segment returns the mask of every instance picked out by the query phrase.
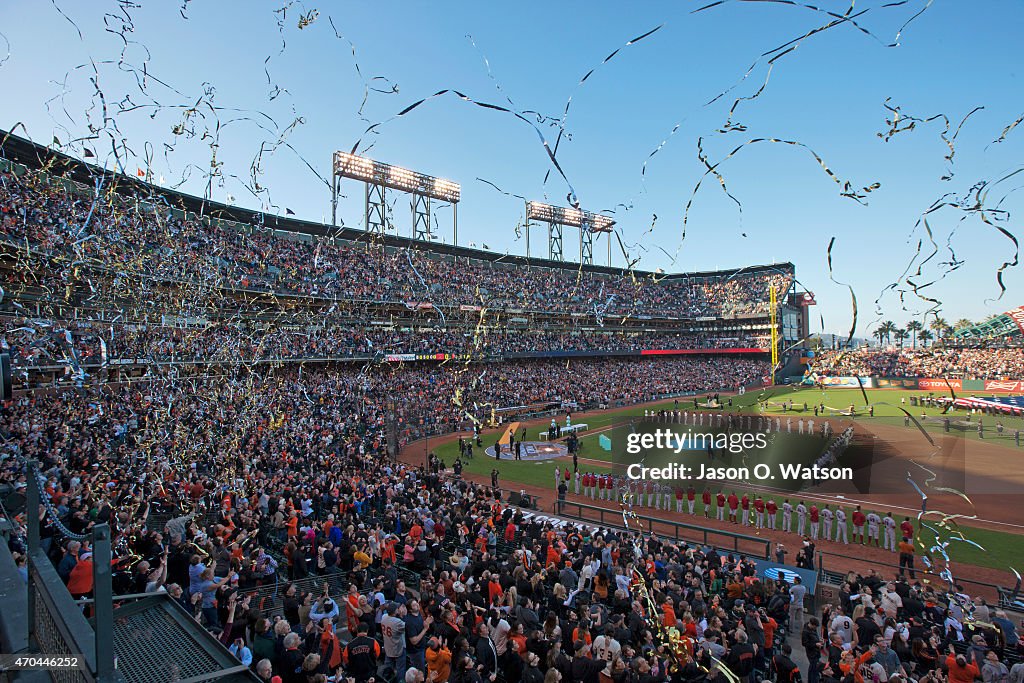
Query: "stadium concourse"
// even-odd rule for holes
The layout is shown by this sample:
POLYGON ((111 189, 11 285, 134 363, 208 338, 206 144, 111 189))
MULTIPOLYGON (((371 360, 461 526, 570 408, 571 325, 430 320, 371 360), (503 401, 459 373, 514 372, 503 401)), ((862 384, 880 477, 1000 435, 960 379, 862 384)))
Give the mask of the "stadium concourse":
MULTIPOLYGON (((389 457, 387 448, 420 436, 455 432, 500 415, 529 422, 531 414, 572 403, 581 410, 643 403, 677 392, 701 392, 757 384, 772 372, 762 345, 769 325, 768 286, 785 301, 795 278, 791 264, 661 278, 552 264, 508 267, 486 253, 316 238, 297 229, 289 236, 257 224, 214 220, 181 209, 199 201, 126 182, 104 197, 54 170, 6 163, 0 176, 4 341, 13 358, 15 396, 2 404, 0 474, 10 556, 26 581, 27 520, 41 518, 41 545, 72 598, 95 596, 90 528, 107 523, 112 535, 115 603, 137 593, 166 594, 261 680, 306 683, 334 680, 528 681, 737 683, 771 675, 779 681, 930 681, 1001 681, 1022 676, 1016 627, 1004 614, 938 583, 895 573, 852 575, 836 606, 820 609, 799 580, 757 578, 755 565, 724 552, 622 530, 591 531, 529 518, 490 488, 389 457), (42 489, 40 510, 25 510, 25 490, 42 489), (591 355, 552 357, 565 346, 591 355), (483 324, 485 309, 500 322, 483 324), (691 352, 642 355, 642 350, 691 352)), ((172 652, 152 669, 173 681, 179 666, 172 652)))

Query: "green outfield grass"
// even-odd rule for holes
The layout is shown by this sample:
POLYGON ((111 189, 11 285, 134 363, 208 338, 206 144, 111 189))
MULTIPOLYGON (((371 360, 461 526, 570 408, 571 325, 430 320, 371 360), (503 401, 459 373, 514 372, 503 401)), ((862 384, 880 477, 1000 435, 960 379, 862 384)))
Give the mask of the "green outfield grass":
MULTIPOLYGON (((982 546, 984 551, 968 543, 952 540, 946 551, 954 565, 960 563, 1006 570, 1010 567, 1019 568, 1024 566, 1024 543, 1022 543, 1021 536, 992 530, 963 526, 961 530, 966 538, 982 546)), ((921 534, 921 541, 927 545, 934 544, 935 534, 928 529, 924 529, 921 534)))
MULTIPOLYGON (((821 403, 836 411, 846 411, 851 403, 857 407, 858 420, 904 427, 903 406, 920 421, 921 413, 939 420, 921 422, 929 433, 942 434, 942 409, 911 407, 910 396, 940 396, 941 393, 892 389, 866 390, 867 398, 875 407, 874 417, 868 417, 864 410, 864 396, 858 389, 828 389, 782 386, 731 397, 734 405, 720 410, 730 412, 764 412, 772 415, 814 418, 813 407, 821 403), (784 412, 780 404, 791 399, 796 403, 793 411, 784 412), (767 402, 766 406, 758 406, 759 399, 767 402), (807 412, 802 411, 804 401, 808 406, 807 412)), ((963 534, 986 549, 982 550, 967 543, 952 542, 947 551, 953 562, 1004 570, 1024 566, 1024 546, 1020 535, 966 526, 962 526, 963 534)), ((564 468, 569 459, 532 462, 503 459, 499 462, 483 454, 481 448, 474 448, 475 458, 464 463, 464 471, 487 477, 495 466, 499 470, 501 486, 514 489, 517 484, 533 485, 551 491, 541 504, 548 505, 555 499, 554 467, 564 468)), ((581 437, 581 470, 599 473, 609 472, 613 453, 602 450, 598 444, 599 432, 611 436, 615 451, 629 430, 628 421, 642 419, 645 408, 636 407, 587 415, 585 420, 589 431, 581 437), (609 465, 598 465, 597 460, 609 465)), ((1024 418, 985 416, 986 440, 1013 446, 1013 432, 1017 429, 1024 431, 1024 418), (1004 424, 1004 433, 999 437, 993 430, 997 420, 1004 424)), ((458 455, 457 441, 430 448, 450 466, 458 455)), ((484 447, 492 446, 501 433, 500 429, 490 429, 483 434, 484 447)), ((952 431, 951 435, 977 439, 976 430, 952 431)), ((692 399, 679 398, 679 410, 693 411, 692 399)), ((674 405, 673 399, 656 404, 655 409, 671 409, 674 405)), ((541 426, 528 429, 528 440, 535 440, 541 426)), ((962 411, 950 414, 955 421, 964 421, 967 414, 962 411)), ((800 493, 773 495, 778 503, 788 494, 794 502, 800 493)), ((926 529, 921 538, 927 544, 934 539, 926 529)), ((738 495, 754 489, 736 488, 738 495)), ((917 427, 912 423, 908 429, 916 431, 917 427)), ((853 508, 847 505, 848 517, 853 508)))
MULTIPOLYGON (((858 411, 857 420, 868 420, 892 426, 904 426, 905 414, 899 409, 904 407, 930 433, 943 434, 942 417, 949 416, 952 421, 966 423, 969 413, 962 410, 952 410, 945 414, 941 408, 929 408, 910 405, 910 396, 924 397, 932 396, 937 398, 950 395, 944 392, 891 389, 865 389, 863 395, 859 389, 822 389, 814 387, 784 387, 767 388, 763 393, 768 403, 766 413, 784 415, 781 405, 784 401, 792 400, 800 405, 793 407, 798 415, 803 415, 803 402, 807 403, 809 413, 813 416, 814 405, 824 403, 827 409, 846 411, 852 403, 858 411), (865 408, 864 393, 874 409, 874 417, 868 417, 865 408)), ((1008 445, 1014 445, 1014 431, 1019 430, 1024 431, 1024 418, 1006 415, 996 416, 985 415, 983 419, 985 427, 985 439, 1008 445), (1003 424, 1004 430, 1001 435, 994 430, 997 422, 1003 424)), ((965 424, 950 433, 973 439, 979 438, 976 429, 978 416, 971 416, 970 427, 965 424)), ((909 428, 918 429, 912 421, 909 428)), ((966 395, 980 395, 957 393, 958 397, 966 395)))
MULTIPOLYGON (((828 409, 845 410, 853 403, 859 412, 856 420, 904 427, 904 413, 899 409, 902 404, 930 434, 943 434, 942 409, 910 407, 909 396, 928 396, 930 392, 891 389, 866 391, 868 398, 875 407, 875 417, 868 417, 863 410, 864 397, 858 389, 827 389, 781 386, 732 397, 733 408, 726 406, 721 410, 735 412, 756 412, 759 397, 768 402, 764 413, 772 415, 813 418, 813 407, 823 402, 828 409), (781 403, 792 399, 796 404, 793 411, 784 412, 781 403), (934 419, 920 422, 922 413, 934 419), (804 401, 808 406, 807 412, 802 411, 804 401), (900 402, 905 397, 906 405, 900 402)), ((643 417, 644 408, 636 407, 587 415, 588 432, 581 436, 581 457, 594 460, 610 461, 612 455, 598 446, 598 432, 643 417)), ((535 462, 519 462, 504 460, 499 463, 501 481, 516 482, 545 487, 552 486, 554 465, 549 461, 535 462)), ((1024 431, 1024 419, 1007 416, 1001 417, 985 416, 986 430, 985 441, 1014 447, 1014 430, 1024 431), (997 420, 1004 424, 1004 432, 999 436, 994 429, 997 420)), ((488 476, 495 463, 493 458, 484 457, 478 448, 476 458, 464 464, 467 472, 488 476)), ((457 455, 457 442, 431 449, 450 465, 457 455)), ((491 446, 501 433, 498 428, 484 432, 484 446, 491 446)), ((952 430, 950 435, 978 439, 976 430, 968 429, 964 431, 952 430)), ((680 398, 679 409, 693 412, 692 399, 680 398)), ((671 409, 674 404, 671 399, 656 404, 655 409, 671 409)), ((535 440, 541 426, 528 429, 528 440, 535 440)), ((950 413, 954 421, 966 420, 966 412, 950 413)), ((591 468, 596 472, 608 472, 609 468, 596 465, 591 468)), ((621 439, 616 439, 617 432, 612 431, 613 449, 621 439)), ((911 422, 909 429, 916 431, 917 427, 911 422)))

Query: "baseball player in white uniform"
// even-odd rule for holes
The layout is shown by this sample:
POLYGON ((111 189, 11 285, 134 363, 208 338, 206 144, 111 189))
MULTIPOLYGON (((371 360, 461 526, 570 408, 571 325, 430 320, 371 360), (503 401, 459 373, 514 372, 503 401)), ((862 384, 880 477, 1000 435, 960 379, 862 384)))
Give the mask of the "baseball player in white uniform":
POLYGON ((788 533, 792 531, 792 517, 793 507, 787 498, 782 505, 782 530, 788 533))
POLYGON ((848 537, 846 521, 846 512, 840 507, 835 511, 836 531, 835 542, 839 542, 841 537, 844 544, 848 544, 848 537))
POLYGON ((873 540, 876 547, 879 547, 879 527, 881 523, 881 519, 876 512, 872 511, 867 516, 867 522, 869 541, 873 540))
POLYGON ((821 511, 822 532, 822 538, 827 539, 831 539, 832 525, 834 514, 830 507, 826 504, 821 511))
POLYGON ((890 512, 882 519, 883 529, 883 545, 884 549, 894 552, 897 550, 896 541, 896 530, 897 524, 890 512))
POLYGON ((805 532, 807 512, 807 509, 802 500, 796 507, 797 519, 797 535, 803 536, 805 532))

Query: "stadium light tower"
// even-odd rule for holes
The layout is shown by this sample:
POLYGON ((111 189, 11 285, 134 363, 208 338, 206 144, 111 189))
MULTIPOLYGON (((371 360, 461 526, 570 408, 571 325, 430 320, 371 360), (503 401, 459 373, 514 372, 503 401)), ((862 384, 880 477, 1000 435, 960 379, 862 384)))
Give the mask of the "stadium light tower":
POLYGON ((364 227, 367 232, 383 234, 386 228, 386 190, 391 189, 411 194, 412 238, 429 242, 434 238, 430 218, 432 198, 450 204, 453 210, 453 244, 457 244, 457 205, 460 199, 461 188, 458 183, 420 173, 346 152, 338 151, 333 155, 332 170, 332 225, 337 227, 337 207, 340 189, 341 178, 349 178, 363 182, 365 187, 364 218, 364 227))
POLYGON ((607 216, 577 209, 560 207, 533 201, 526 201, 526 229, 527 257, 530 257, 529 231, 532 220, 548 224, 548 259, 559 261, 564 261, 563 240, 563 226, 580 228, 579 257, 580 263, 589 265, 593 264, 593 247, 594 233, 606 233, 608 242, 608 266, 611 262, 610 234, 615 223, 613 219, 607 216))

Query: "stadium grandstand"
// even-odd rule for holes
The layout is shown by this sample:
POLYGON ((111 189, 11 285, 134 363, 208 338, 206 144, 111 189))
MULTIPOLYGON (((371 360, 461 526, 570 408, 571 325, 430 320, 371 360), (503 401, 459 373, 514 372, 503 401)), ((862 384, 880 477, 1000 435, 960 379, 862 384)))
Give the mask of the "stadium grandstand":
POLYGON ((964 380, 1018 380, 1024 376, 1024 348, 964 348, 952 345, 925 349, 862 349, 838 351, 827 350, 818 354, 812 366, 816 374, 830 376, 952 378, 964 380))
MULTIPOLYGON (((666 276, 541 261, 526 262, 476 250, 385 238, 367 243, 367 234, 345 229, 325 235, 321 226, 237 211, 121 178, 113 178, 11 136, 5 146, 3 201, 5 300, 4 336, 19 388, 48 386, 103 371, 105 380, 138 379, 154 368, 298 361, 343 364, 356 369, 371 361, 404 365, 412 374, 448 374, 437 362, 454 359, 496 364, 518 375, 532 370, 550 376, 543 363, 526 363, 527 359, 575 358, 593 360, 573 368, 572 375, 610 363, 625 368, 658 368, 651 376, 687 365, 690 356, 741 358, 744 371, 703 385, 681 381, 682 390, 729 388, 764 380, 772 371, 764 362, 772 339, 767 289, 773 287, 784 307, 794 300, 792 264, 666 276), (94 200, 96 182, 108 182, 118 190, 102 203, 94 200)), ((601 390, 600 382, 546 388, 544 400, 570 400, 584 406, 625 398, 601 390)), ((798 339, 800 307, 792 306, 783 317, 790 322, 779 345, 798 339)), ((647 398, 669 389, 663 382, 640 394, 647 398)), ((508 399, 508 405, 487 401, 497 411, 524 402, 508 399)))
MULTIPOLYGON (((5 557, 21 579, 7 584, 0 630, 16 652, 9 625, 29 610, 34 642, 88 644, 77 680, 169 681, 252 680, 289 682, 364 681, 727 683, 765 679, 843 682, 925 680, 942 661, 956 683, 1021 676, 1016 626, 1006 612, 1017 598, 995 584, 978 583, 994 607, 916 579, 913 521, 870 513, 876 544, 862 538, 845 571, 826 575, 814 544, 848 545, 845 512, 819 536, 819 509, 776 495, 727 496, 644 484, 647 512, 666 516, 675 536, 636 530, 611 492, 626 484, 607 475, 608 504, 587 520, 579 468, 574 468, 578 519, 565 513, 571 456, 563 451, 551 517, 532 488, 499 486, 500 436, 588 414, 647 415, 647 403, 679 419, 680 399, 709 412, 799 364, 799 356, 770 359, 806 338, 809 294, 797 291, 792 263, 669 275, 520 257, 333 228, 216 204, 109 173, 9 135, 0 153, 0 316, 12 390, 0 414, 5 557), (486 434, 497 449, 491 480, 461 472, 486 434), (455 465, 431 451, 431 438, 460 448, 455 465), (819 600, 818 581, 835 587, 831 600, 819 600)), ((954 355, 826 355, 818 362, 833 372, 1016 373, 1017 356, 1001 356, 1007 367, 965 349, 954 355)), ((830 454, 850 444, 853 427, 834 435, 823 425, 819 444, 830 454)))
POLYGON ((56 0, 4 3, 0 18, 0 550, 0 683, 1024 683, 1024 307, 1020 250, 1024 122, 1019 103, 1021 2, 738 0, 567 3, 56 0))

